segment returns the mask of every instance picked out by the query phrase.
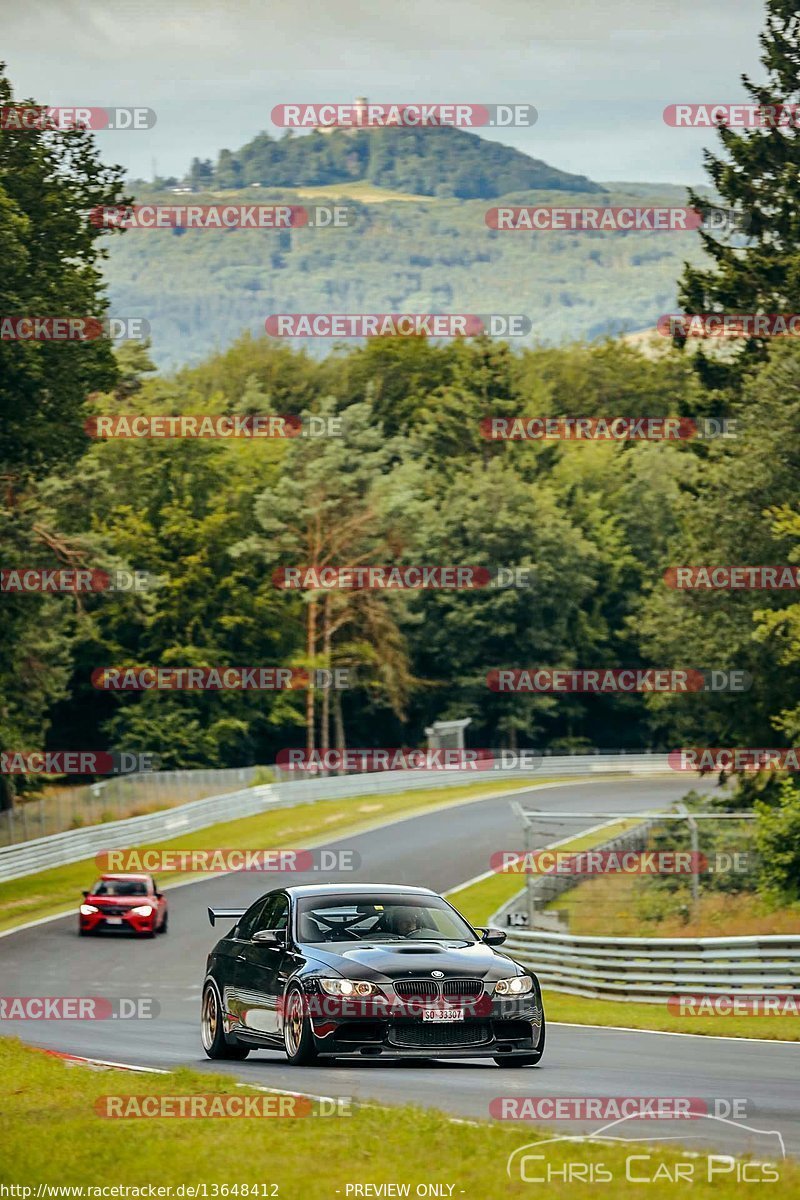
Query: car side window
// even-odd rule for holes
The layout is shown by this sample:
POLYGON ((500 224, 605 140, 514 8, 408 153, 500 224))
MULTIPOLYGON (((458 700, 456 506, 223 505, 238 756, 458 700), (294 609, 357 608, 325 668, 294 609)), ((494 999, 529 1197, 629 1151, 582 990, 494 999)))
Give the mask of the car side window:
POLYGON ((271 895, 257 917, 250 934, 251 938, 257 932, 273 928, 271 921, 271 917, 279 897, 271 895))
POLYGON ((275 898, 275 902, 268 915, 269 924, 264 927, 274 930, 285 931, 287 927, 289 918, 289 903, 288 898, 284 895, 279 895, 275 898))
POLYGON ((248 941, 257 929, 267 927, 262 924, 260 919, 265 909, 269 907, 274 900, 274 896, 261 897, 251 906, 240 920, 237 926, 237 937, 248 941))
POLYGON ((289 906, 288 898, 284 895, 278 894, 270 897, 262 911, 259 915, 250 936, 257 932, 264 930, 285 930, 288 924, 289 906))

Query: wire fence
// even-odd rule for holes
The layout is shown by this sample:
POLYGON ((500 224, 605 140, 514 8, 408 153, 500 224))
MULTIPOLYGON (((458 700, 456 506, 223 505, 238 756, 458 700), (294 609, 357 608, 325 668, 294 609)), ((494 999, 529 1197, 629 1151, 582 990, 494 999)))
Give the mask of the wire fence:
POLYGON ((243 767, 239 768, 190 770, 146 773, 106 779, 86 786, 49 788, 40 795, 18 800, 12 808, 0 812, 0 846, 8 846, 64 832, 148 814, 251 785, 262 768, 243 767))

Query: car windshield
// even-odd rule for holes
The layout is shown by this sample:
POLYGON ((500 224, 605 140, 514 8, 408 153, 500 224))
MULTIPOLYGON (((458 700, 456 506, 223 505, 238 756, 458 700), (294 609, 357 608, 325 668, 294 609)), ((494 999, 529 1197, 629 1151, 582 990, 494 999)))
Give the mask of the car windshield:
POLYGON ((408 896, 377 893, 357 896, 301 897, 298 902, 298 937, 300 941, 313 943, 334 942, 358 942, 383 943, 413 940, 475 942, 475 935, 466 922, 438 896, 408 896))
POLYGON ((144 896, 148 894, 147 883, 143 880, 100 880, 93 888, 91 894, 99 896, 113 896, 117 897, 138 896, 144 896))

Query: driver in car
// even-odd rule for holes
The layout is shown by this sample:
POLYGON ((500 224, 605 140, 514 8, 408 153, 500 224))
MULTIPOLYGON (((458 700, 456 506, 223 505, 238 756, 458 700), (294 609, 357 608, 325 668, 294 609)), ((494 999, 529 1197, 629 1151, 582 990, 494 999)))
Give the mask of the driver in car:
POLYGON ((390 916, 389 927, 393 933, 403 937, 410 937, 421 928, 420 915, 417 910, 409 907, 398 907, 390 916))
POLYGON ((416 937, 421 938, 436 939, 440 937, 436 927, 428 918, 428 914, 425 909, 411 906, 398 906, 388 914, 384 924, 388 932, 400 937, 411 938, 416 937))

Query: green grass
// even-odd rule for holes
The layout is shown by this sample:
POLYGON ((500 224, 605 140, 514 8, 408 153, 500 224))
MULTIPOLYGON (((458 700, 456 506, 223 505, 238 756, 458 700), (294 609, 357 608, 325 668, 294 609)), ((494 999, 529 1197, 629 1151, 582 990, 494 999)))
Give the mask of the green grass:
MULTIPOLYGON (((322 200, 350 200, 367 204, 392 201, 436 204, 437 197, 428 195, 405 192, 378 186, 367 180, 348 181, 318 185, 299 185, 273 188, 269 187, 234 189, 212 189, 207 194, 233 202, 245 200, 251 204, 255 200, 265 203, 284 198, 289 194, 302 199, 322 200)), ((200 197, 193 196, 190 202, 198 204, 200 197)))
MULTIPOLYGON (((543 988, 548 1021, 593 1025, 621 1026, 639 1029, 696 1034, 794 1041, 800 1041, 800 1018, 791 1016, 750 1017, 715 1015, 695 1017, 669 1013, 665 1000, 663 1005, 582 997, 543 988)), ((518 873, 498 873, 448 892, 447 899, 474 925, 486 925, 493 913, 520 891, 525 879, 518 873)), ((575 851, 587 849, 608 839, 610 831, 599 831, 580 835, 561 844, 560 849, 575 851)), ((625 827, 634 826, 636 821, 617 823, 625 827)))
POLYGON ((548 1021, 623 1027, 705 1035, 755 1038, 766 1040, 800 1041, 800 1016, 735 1016, 713 1015, 695 1017, 670 1013, 666 1006, 666 997, 663 1004, 655 1004, 617 1001, 575 996, 547 988, 543 990, 548 1021))
MULTIPOLYGON (((345 832, 357 832, 417 811, 449 806, 503 791, 510 791, 531 786, 531 780, 504 783, 498 780, 445 789, 437 788, 323 801, 270 811, 259 815, 218 824, 184 836, 157 843, 149 843, 140 849, 196 849, 219 847, 228 849, 281 848, 306 848, 321 841, 329 841, 345 832)), ((98 873, 94 859, 89 859, 0 884, 0 931, 48 915, 77 910, 82 890, 91 886, 98 873)), ((185 873, 157 874, 159 885, 188 878, 185 873)), ((537 778, 535 786, 553 781, 537 778)))
MULTIPOLYGON (((506 1178, 508 1154, 538 1138, 558 1137, 558 1132, 540 1133, 525 1123, 457 1122, 434 1110, 406 1107, 356 1106, 351 1116, 222 1119, 156 1118, 124 1119, 124 1125, 96 1114, 95 1104, 107 1096, 255 1095, 251 1088, 238 1088, 231 1077, 181 1070, 169 1075, 142 1075, 72 1066, 7 1038, 0 1040, 0 1069, 4 1083, 1 1108, 4 1128, 0 1183, 29 1186, 44 1185, 205 1186, 213 1197, 212 1185, 267 1184, 263 1195, 276 1195, 281 1200, 345 1200, 348 1185, 408 1183, 412 1197, 418 1184, 452 1184, 452 1197, 482 1200, 490 1196, 531 1197, 531 1183, 506 1178)), ((641 1186, 625 1182, 625 1157, 646 1152, 647 1146, 582 1145, 565 1142, 547 1148, 548 1161, 562 1168, 565 1161, 602 1163, 614 1174, 614 1187, 602 1189, 605 1196, 642 1195, 641 1186)), ((655 1148, 648 1172, 654 1175, 657 1164, 693 1163, 697 1178, 691 1194, 701 1200, 735 1194, 731 1173, 708 1183, 708 1159, 681 1159, 680 1151, 655 1148)), ((549 1185, 548 1195, 564 1200, 580 1195, 597 1196, 597 1186, 557 1180, 549 1185)), ((800 1166, 781 1160, 775 1166, 786 1194, 800 1190, 800 1166)), ((675 1199, 674 1184, 665 1180, 649 1185, 648 1197, 675 1199)), ((502 1091, 505 1072, 498 1072, 498 1093, 502 1091)), ((298 1071, 298 1088, 302 1090, 302 1071, 298 1071)))

